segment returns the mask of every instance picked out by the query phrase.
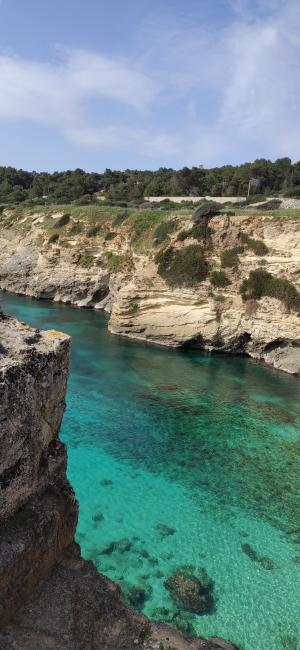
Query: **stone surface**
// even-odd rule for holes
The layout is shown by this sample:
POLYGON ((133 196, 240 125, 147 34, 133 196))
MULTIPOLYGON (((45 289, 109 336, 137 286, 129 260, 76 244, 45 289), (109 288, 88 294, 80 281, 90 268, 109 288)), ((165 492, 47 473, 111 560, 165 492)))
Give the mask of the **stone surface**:
POLYGON ((76 528, 78 508, 72 490, 65 480, 64 482, 57 482, 52 488, 47 488, 43 494, 33 497, 12 517, 0 526, 0 625, 4 624, 14 615, 16 610, 32 593, 34 589, 47 575, 65 547, 72 543, 76 528))
POLYGON ((65 477, 66 463, 66 449, 58 439, 58 434, 65 407, 65 395, 68 372, 70 337, 55 331, 42 332, 4 316, 0 316, 0 443, 1 447, 0 466, 0 520, 6 516, 10 515, 33 495, 43 490, 49 485, 65 477))
POLYGON ((300 373, 300 346, 298 347, 290 345, 284 346, 280 346, 273 350, 264 353, 263 358, 267 363, 272 365, 276 369, 284 371, 290 374, 299 375, 300 373))

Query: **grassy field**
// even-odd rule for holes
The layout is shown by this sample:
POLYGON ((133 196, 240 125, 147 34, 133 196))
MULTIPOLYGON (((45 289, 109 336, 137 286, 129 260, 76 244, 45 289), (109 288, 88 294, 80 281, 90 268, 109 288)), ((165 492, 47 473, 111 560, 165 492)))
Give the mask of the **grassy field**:
MULTIPOLYGON (((142 252, 153 245, 158 226, 172 217, 184 218, 192 215, 193 208, 169 208, 147 208, 142 210, 107 206, 97 204, 82 206, 67 205, 38 206, 30 207, 19 205, 9 207, 9 215, 0 214, 0 223, 5 228, 14 228, 24 233, 30 231, 33 220, 39 216, 44 216, 43 221, 36 224, 37 227, 48 231, 49 235, 55 230, 59 230, 61 236, 73 237, 80 234, 90 237, 98 235, 106 237, 110 231, 127 231, 131 240, 133 248, 142 252), (70 214, 72 218, 61 226, 58 219, 52 217, 56 212, 66 216, 70 214)), ((267 217, 269 221, 300 219, 300 209, 279 209, 270 211, 257 209, 234 208, 229 211, 237 216, 249 216, 254 215, 267 217)), ((226 208, 221 213, 226 214, 226 208)))
MULTIPOLYGON (((231 210, 231 212, 234 212, 236 216, 241 216, 254 215, 270 217, 271 220, 284 218, 289 219, 296 219, 300 218, 300 209, 283 209, 271 210, 249 209, 251 208, 245 209, 241 209, 231 210)), ((223 212, 226 213, 226 211, 223 212)))

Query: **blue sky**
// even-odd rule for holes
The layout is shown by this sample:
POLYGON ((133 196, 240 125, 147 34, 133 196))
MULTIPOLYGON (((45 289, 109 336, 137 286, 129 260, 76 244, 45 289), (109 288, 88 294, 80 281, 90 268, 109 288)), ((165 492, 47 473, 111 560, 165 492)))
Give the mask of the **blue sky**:
POLYGON ((260 157, 275 158, 288 155, 294 160, 299 160, 300 128, 300 0, 200 0, 112 0, 108 3, 100 0, 0 0, 0 163, 36 170, 50 170, 80 167, 101 172, 106 167, 119 169, 167 166, 233 164, 260 157))

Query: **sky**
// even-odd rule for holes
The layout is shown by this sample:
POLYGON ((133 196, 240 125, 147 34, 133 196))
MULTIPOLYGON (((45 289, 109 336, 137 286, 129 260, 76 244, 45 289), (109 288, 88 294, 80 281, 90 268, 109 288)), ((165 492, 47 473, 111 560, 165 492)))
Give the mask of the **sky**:
POLYGON ((79 168, 101 172, 106 168, 121 169, 148 169, 202 165, 209 167, 225 164, 236 164, 262 157, 273 159, 289 156, 295 161, 300 159, 300 0, 139 0, 0 0, 0 165, 11 165, 19 168, 50 171, 79 168))

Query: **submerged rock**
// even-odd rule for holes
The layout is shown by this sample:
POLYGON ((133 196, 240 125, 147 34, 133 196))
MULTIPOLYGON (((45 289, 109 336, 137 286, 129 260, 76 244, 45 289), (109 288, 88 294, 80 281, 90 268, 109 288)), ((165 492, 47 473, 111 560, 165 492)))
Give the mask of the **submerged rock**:
POLYGON ((107 546, 102 549, 101 554, 104 555, 109 555, 113 553, 114 552, 124 553, 129 551, 132 547, 132 543, 129 539, 125 538, 122 539, 118 541, 114 541, 110 542, 107 546))
POLYGON ((100 481, 100 485, 103 486, 107 487, 113 485, 113 481, 109 479, 103 479, 100 481))
POLYGON ((172 612, 164 607, 160 607, 153 610, 151 614, 151 618, 155 620, 163 621, 171 625, 179 630, 186 636, 196 636, 196 632, 193 625, 193 618, 191 614, 185 613, 179 610, 172 612))
POLYGON ((184 615, 181 611, 176 611, 172 617, 168 622, 175 626, 179 630, 183 633, 183 635, 188 637, 195 636, 197 634, 192 622, 190 615, 184 615))
POLYGON ((258 555, 256 551, 247 543, 245 543, 241 545, 241 547, 243 552, 250 557, 250 559, 259 564, 265 569, 267 570, 271 570, 275 568, 275 566, 271 558, 270 558, 266 556, 262 556, 258 555))
POLYGON ((219 638, 220 637, 212 637, 208 639, 210 640, 209 641, 213 643, 215 648, 217 648, 221 650, 240 650, 237 646, 232 644, 232 643, 219 638))
POLYGON ((165 524, 161 523, 157 523, 155 526, 156 530, 158 531, 159 535, 162 539, 169 536, 174 534, 176 531, 176 529, 168 526, 165 524))
POLYGON ((213 581, 208 575, 205 569, 201 568, 195 576, 192 572, 192 567, 183 567, 165 581, 164 586, 170 593, 175 603, 181 606, 186 610, 198 614, 211 613, 214 606, 214 601, 212 593, 213 585, 213 581))
POLYGON ((285 650, 299 650, 298 638, 294 637, 295 636, 291 637, 290 635, 285 635, 281 637, 280 641, 281 639, 282 648, 285 650))
POLYGON ((151 616, 154 619, 158 619, 163 620, 167 622, 169 620, 168 618, 170 615, 170 613, 168 609, 164 607, 158 607, 152 611, 151 616))
POLYGON ((104 515, 99 511, 97 512, 95 512, 92 518, 92 519, 94 523, 98 523, 104 520, 104 515))
POLYGON ((172 559, 173 555, 171 552, 164 552, 166 553, 162 553, 161 556, 160 556, 162 560, 167 561, 171 559, 172 559))
POLYGON ((132 607, 140 611, 143 607, 147 599, 150 597, 152 589, 150 586, 135 585, 127 583, 122 587, 122 591, 124 596, 125 601, 132 607))

